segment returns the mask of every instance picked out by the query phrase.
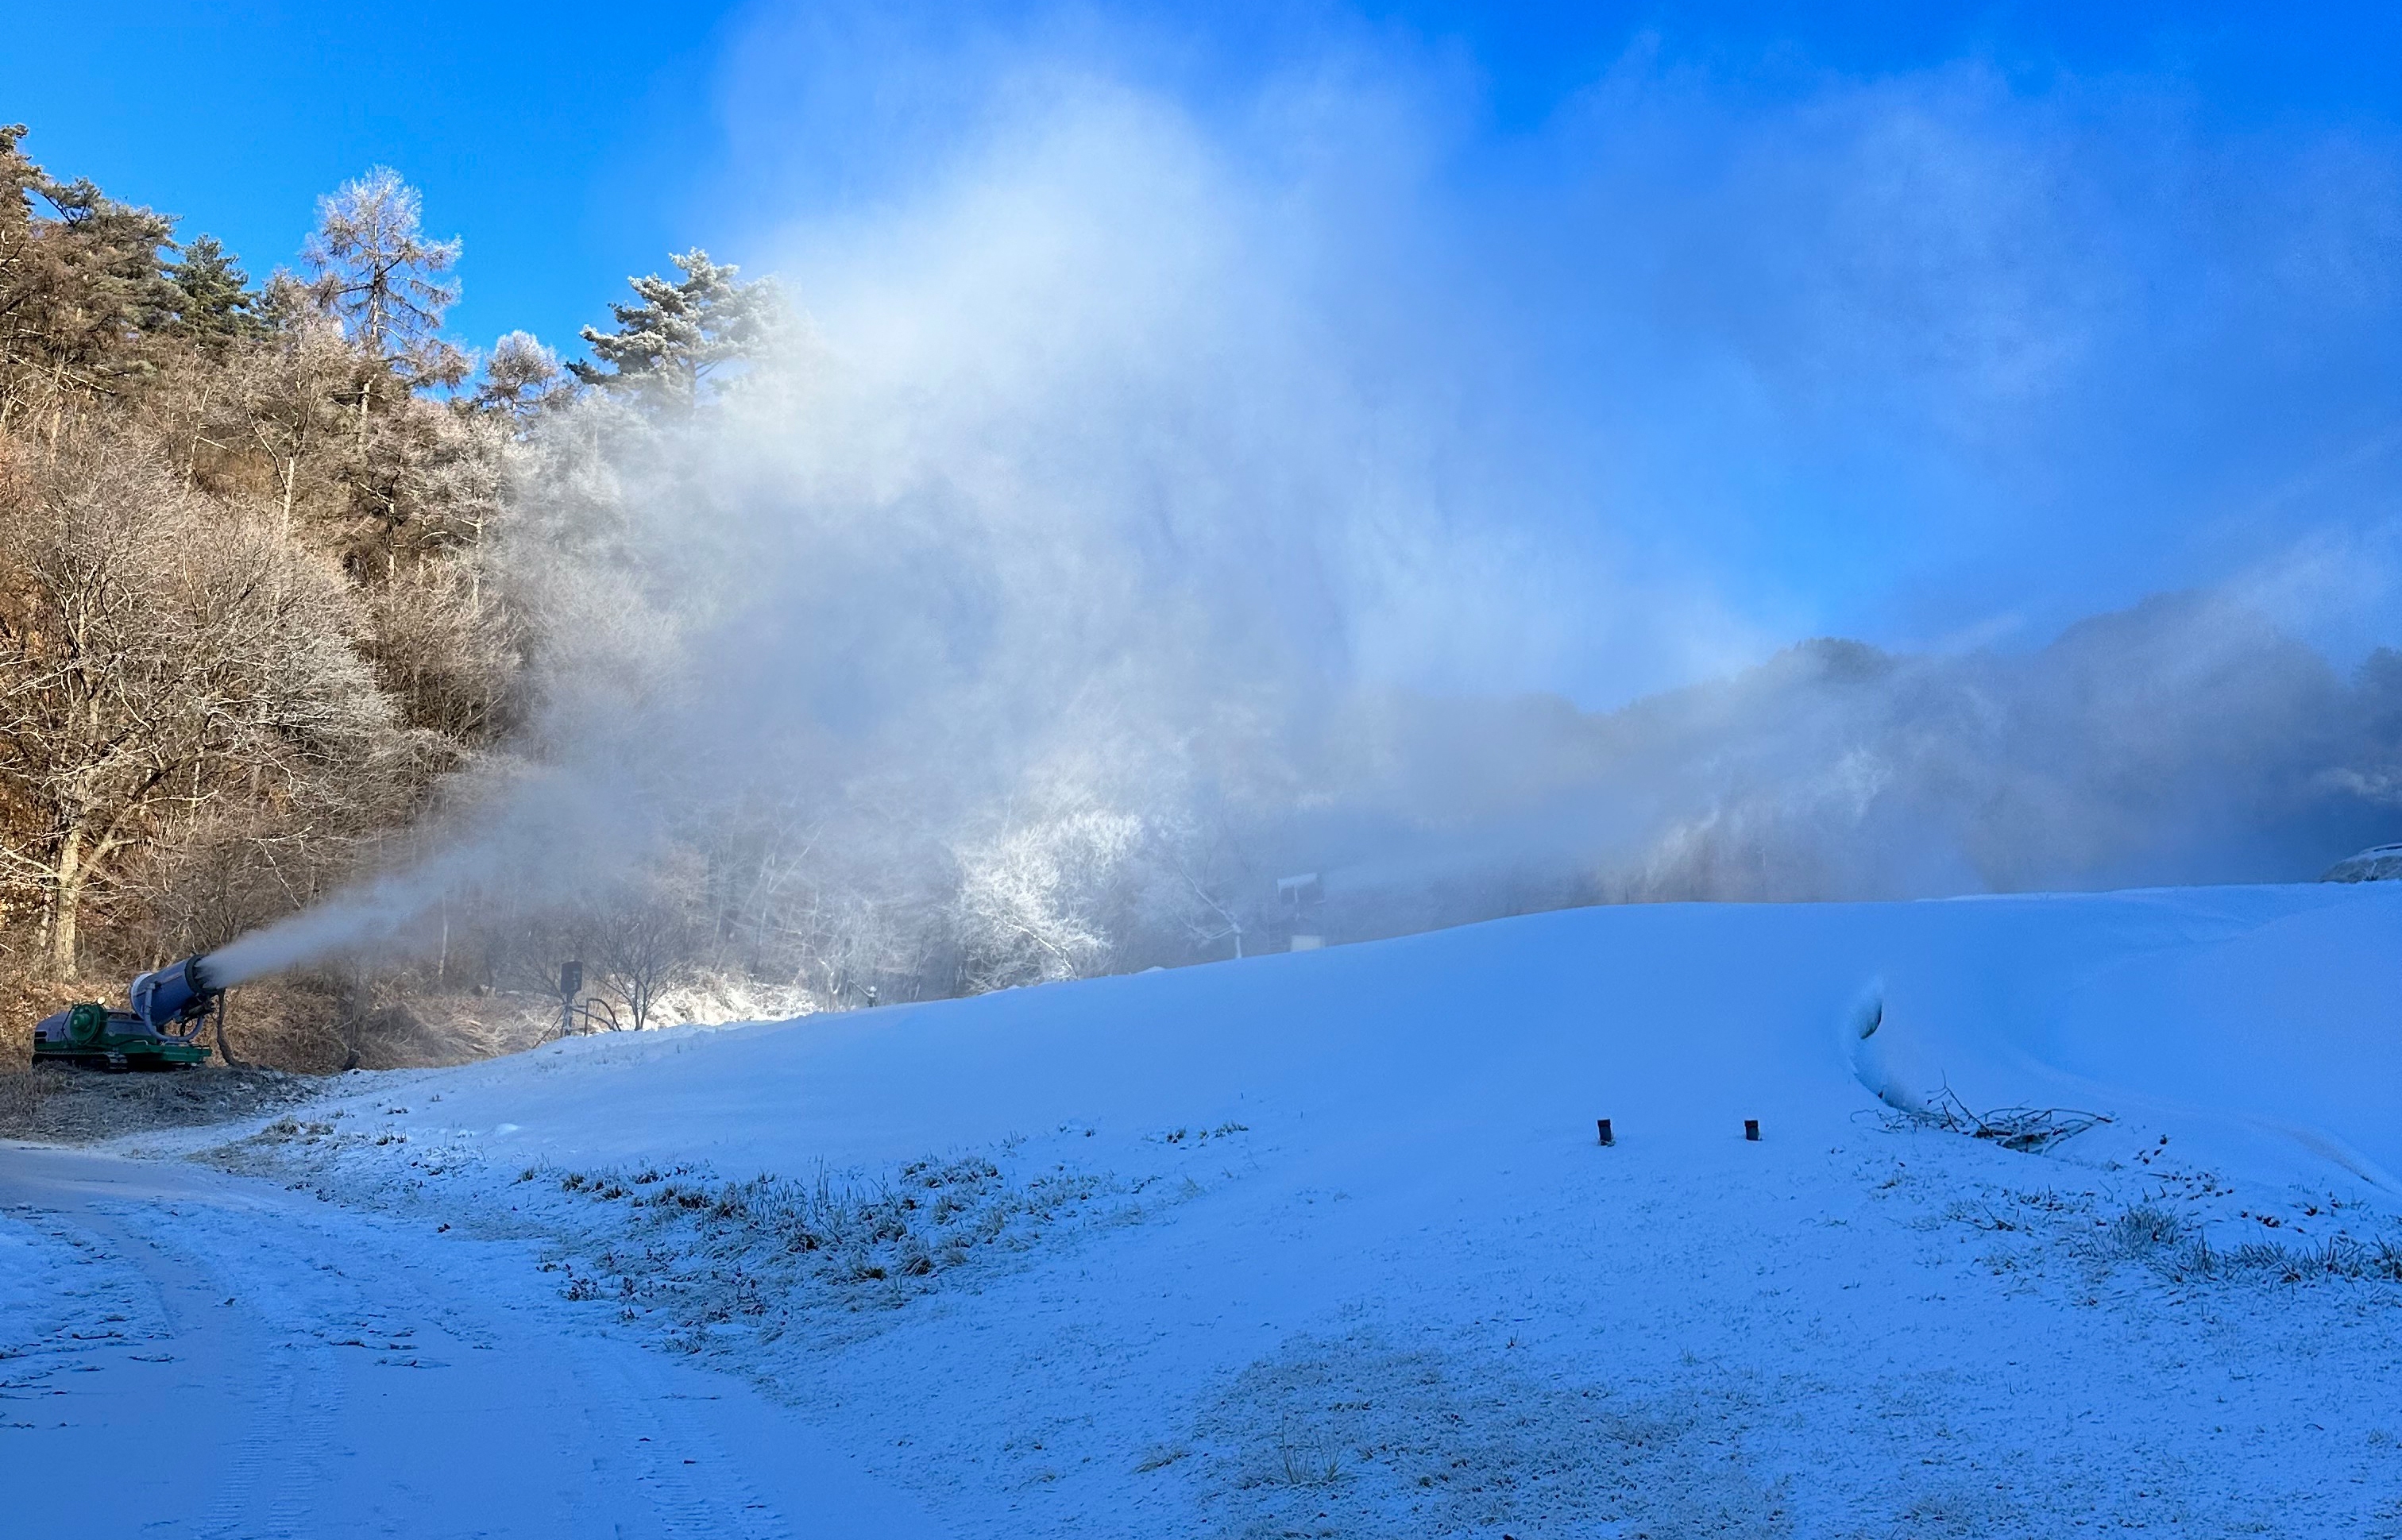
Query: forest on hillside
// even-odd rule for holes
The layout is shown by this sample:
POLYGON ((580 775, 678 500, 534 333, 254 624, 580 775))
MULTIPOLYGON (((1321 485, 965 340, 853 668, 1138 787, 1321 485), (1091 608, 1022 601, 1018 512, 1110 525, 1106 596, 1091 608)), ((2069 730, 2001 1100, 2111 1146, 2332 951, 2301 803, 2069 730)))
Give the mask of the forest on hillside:
MULTIPOLYGON (((0 128, 0 932, 7 954, 12 1026, 59 999, 117 986, 131 970, 217 946, 407 854, 407 841, 446 804, 509 774, 545 659, 594 620, 568 597, 513 584, 499 548, 534 422, 581 392, 608 394, 634 418, 707 411, 711 370, 739 359, 778 317, 777 294, 696 252, 677 258, 673 280, 646 279, 573 370, 522 331, 476 356, 445 335, 462 247, 426 234, 417 191, 380 167, 327 195, 298 264, 256 281, 215 241, 30 159, 21 126, 0 128)), ((560 956, 591 949, 599 980, 642 1009, 701 954, 699 918, 593 912, 559 924, 646 932, 630 938, 512 934, 488 912, 462 915, 420 969, 357 960, 300 974, 233 1019, 230 1048, 311 1068, 446 1048, 408 998, 537 988, 560 956)))

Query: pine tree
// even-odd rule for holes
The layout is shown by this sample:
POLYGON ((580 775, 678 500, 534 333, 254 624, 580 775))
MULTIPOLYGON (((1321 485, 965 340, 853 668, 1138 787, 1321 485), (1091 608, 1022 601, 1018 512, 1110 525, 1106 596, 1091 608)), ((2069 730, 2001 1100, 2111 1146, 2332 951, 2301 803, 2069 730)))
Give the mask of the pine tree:
POLYGON ((518 329, 501 337, 485 366, 485 379, 471 400, 477 411, 504 415, 522 423, 566 395, 568 389, 561 380, 562 369, 556 353, 530 333, 518 329))
POLYGON ((261 325, 248 275, 214 237, 202 235, 185 246, 180 260, 167 266, 166 273, 177 292, 172 328, 214 352, 221 351, 228 343, 257 335, 261 325))
POLYGON ((172 247, 173 218, 106 198, 88 178, 62 185, 21 153, 21 125, 0 126, 0 426, 5 426, 21 405, 43 397, 54 433, 62 423, 70 402, 84 404, 117 394, 147 375, 152 363, 142 344, 171 316, 178 294, 165 274, 162 252, 172 247))
POLYGON ((28 159, 19 147, 29 128, 24 123, 0 124, 0 241, 22 233, 32 217, 31 194, 47 180, 40 167, 28 159))
POLYGON ((714 263, 704 250, 697 248, 670 259, 684 277, 673 283, 656 274, 628 280, 641 303, 610 306, 618 326, 609 334, 588 325, 581 331, 597 363, 574 362, 568 366, 581 383, 630 396, 652 408, 688 412, 700 401, 705 381, 725 364, 757 356, 784 315, 781 293, 772 279, 739 282, 737 266, 714 263))

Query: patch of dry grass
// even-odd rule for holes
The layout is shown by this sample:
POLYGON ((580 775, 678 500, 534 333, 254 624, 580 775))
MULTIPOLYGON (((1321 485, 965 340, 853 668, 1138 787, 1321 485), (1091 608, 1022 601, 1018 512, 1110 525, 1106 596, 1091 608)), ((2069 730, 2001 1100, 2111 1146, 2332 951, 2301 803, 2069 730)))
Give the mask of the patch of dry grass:
POLYGON ((311 1100, 329 1087, 320 1079, 265 1069, 230 1069, 210 1066, 167 1071, 114 1073, 52 1065, 0 1073, 0 1137, 62 1144, 90 1144, 140 1132, 229 1121, 311 1100))

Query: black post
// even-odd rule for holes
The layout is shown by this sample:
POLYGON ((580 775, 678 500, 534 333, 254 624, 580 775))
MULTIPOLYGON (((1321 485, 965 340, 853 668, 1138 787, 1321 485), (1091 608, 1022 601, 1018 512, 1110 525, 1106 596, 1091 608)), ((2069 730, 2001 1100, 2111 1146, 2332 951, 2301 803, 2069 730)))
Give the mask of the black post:
POLYGON ((1611 1120, 1607 1118, 1597 1119, 1598 1144, 1603 1147, 1608 1147, 1615 1144, 1611 1120))
POLYGON ((582 985, 582 969, 580 960, 569 960, 560 965, 559 984, 562 1006, 561 1037, 573 1035, 574 1022, 574 1004, 582 985))
POLYGON ((1745 1123, 1745 1138, 1750 1142, 1759 1142, 1760 1138, 1760 1121, 1756 1119, 1746 1119, 1745 1123))

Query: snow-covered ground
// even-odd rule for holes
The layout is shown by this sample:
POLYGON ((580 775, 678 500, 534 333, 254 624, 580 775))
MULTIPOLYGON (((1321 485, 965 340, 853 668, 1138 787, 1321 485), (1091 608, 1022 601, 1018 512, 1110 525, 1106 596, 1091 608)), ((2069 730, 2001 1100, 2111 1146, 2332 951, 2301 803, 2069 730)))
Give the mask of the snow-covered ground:
POLYGON ((12 1149, 0 1156, 0 1491, 32 1533, 250 1535, 2048 1535, 2125 1526, 2198 1534, 2402 1534, 2402 884, 1821 906, 1658 906, 1547 914, 1384 943, 783 1024, 585 1039, 462 1069, 345 1077, 339 1097, 260 1125, 151 1136, 105 1156, 12 1149), (2034 1152, 1905 1109, 2098 1113, 2110 1121, 2034 1152))

